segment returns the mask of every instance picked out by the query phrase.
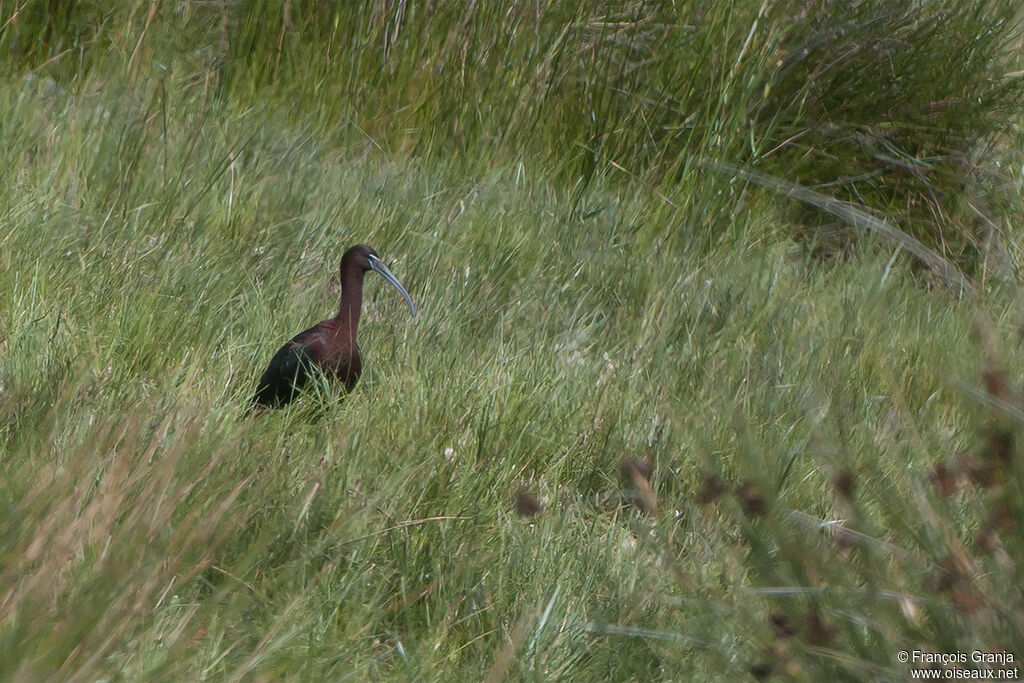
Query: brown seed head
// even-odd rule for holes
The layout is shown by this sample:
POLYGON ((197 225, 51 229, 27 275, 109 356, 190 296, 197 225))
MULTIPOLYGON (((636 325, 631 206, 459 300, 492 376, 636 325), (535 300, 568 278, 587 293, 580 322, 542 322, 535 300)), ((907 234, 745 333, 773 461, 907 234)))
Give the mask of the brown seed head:
POLYGON ((830 644, 835 638, 838 633, 838 628, 827 622, 817 610, 808 612, 805 616, 806 636, 807 642, 813 645, 826 646, 830 644))
POLYGON ((975 536, 975 542, 979 549, 984 552, 989 553, 993 552, 997 546, 998 542, 998 538, 994 531, 985 527, 981 527, 977 532, 975 536))
POLYGON ((650 515, 656 515, 656 496, 649 482, 649 477, 652 470, 650 462, 646 460, 638 460, 626 457, 620 463, 620 472, 627 483, 627 487, 630 483, 634 488, 631 497, 631 502, 643 512, 650 515))
POLYGON ((993 507, 990 518, 990 525, 1002 531, 1009 533, 1015 533, 1018 527, 1018 523, 1016 517, 1007 500, 999 500, 993 507))
POLYGON ((956 476, 944 463, 939 462, 929 470, 929 477, 940 494, 945 497, 950 497, 956 493, 956 476))
POLYGON ((1006 428, 993 427, 987 436, 986 441, 985 448, 983 452, 987 460, 992 461, 1003 466, 1009 466, 1014 454, 1014 435, 1012 431, 1006 428))
POLYGON ((847 500, 852 500, 856 485, 855 475, 849 469, 842 469, 837 473, 833 479, 833 486, 837 493, 847 500))
POLYGON ((973 614, 983 607, 984 603, 982 598, 979 593, 972 588, 966 585, 960 585, 953 589, 952 597, 952 601, 957 610, 968 617, 973 614))
POLYGON ((539 515, 543 513, 543 508, 537 496, 524 489, 519 489, 515 495, 515 509, 518 515, 526 517, 531 517, 539 515))
POLYGON ((986 387, 988 394, 994 398, 1004 401, 1010 400, 1012 394, 1006 374, 1002 371, 991 367, 983 372, 982 377, 986 387))
POLYGON ((998 482, 999 476, 995 466, 991 463, 986 463, 982 462, 972 454, 964 452, 958 459, 958 466, 962 474, 976 485, 984 489, 988 489, 994 487, 998 482))
POLYGON ((768 618, 769 624, 776 637, 781 638, 787 638, 795 635, 796 630, 791 621, 786 615, 779 613, 771 613, 768 618))
POLYGON ((844 563, 849 563, 855 544, 849 535, 845 533, 837 533, 835 536, 835 558, 844 563))
POLYGON ((635 477, 638 476, 648 481, 652 471, 652 465, 648 459, 636 459, 628 457, 624 457, 620 462, 620 472, 628 484, 635 484, 635 477))
POLYGON ((724 494, 727 489, 727 483, 717 475, 713 473, 708 473, 705 476, 702 488, 696 495, 696 500, 698 504, 705 505, 715 501, 724 494))
POLYGON ((736 492, 738 498, 742 509, 747 516, 756 517, 767 517, 770 511, 768 506, 755 483, 748 481, 739 486, 736 492))
POLYGON ((928 578, 927 583, 930 588, 939 592, 947 592, 962 584, 967 584, 966 578, 967 572, 963 565, 962 561, 958 560, 954 555, 949 555, 937 563, 936 567, 932 575, 928 578))

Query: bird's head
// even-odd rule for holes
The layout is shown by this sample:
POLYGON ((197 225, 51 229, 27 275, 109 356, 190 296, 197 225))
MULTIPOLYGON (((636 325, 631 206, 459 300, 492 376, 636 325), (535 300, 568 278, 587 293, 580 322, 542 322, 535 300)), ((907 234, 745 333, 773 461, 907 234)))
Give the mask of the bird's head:
POLYGON ((410 309, 411 315, 415 316, 415 308, 409 294, 401 283, 381 261, 376 251, 371 246, 360 244, 349 248, 343 255, 340 268, 343 275, 346 270, 353 267, 360 268, 364 273, 371 270, 377 272, 396 288, 405 300, 410 309))

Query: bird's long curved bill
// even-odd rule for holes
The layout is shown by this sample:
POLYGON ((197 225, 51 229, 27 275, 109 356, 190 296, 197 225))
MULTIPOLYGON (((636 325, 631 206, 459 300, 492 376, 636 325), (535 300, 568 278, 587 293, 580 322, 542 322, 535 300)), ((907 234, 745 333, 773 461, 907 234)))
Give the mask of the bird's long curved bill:
POLYGON ((376 257, 370 255, 367 257, 370 265, 373 270, 381 275, 398 290, 407 303, 410 309, 411 315, 415 317, 415 308, 410 296, 404 287, 388 268, 376 257))

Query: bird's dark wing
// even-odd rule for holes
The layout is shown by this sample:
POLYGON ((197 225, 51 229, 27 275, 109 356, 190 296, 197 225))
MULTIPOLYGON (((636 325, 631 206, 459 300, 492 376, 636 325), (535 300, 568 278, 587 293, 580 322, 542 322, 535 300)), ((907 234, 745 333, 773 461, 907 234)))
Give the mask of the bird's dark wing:
POLYGON ((309 374, 307 346, 291 341, 282 346, 273 357, 258 383, 256 392, 252 400, 256 404, 269 407, 279 407, 290 403, 305 384, 309 374))

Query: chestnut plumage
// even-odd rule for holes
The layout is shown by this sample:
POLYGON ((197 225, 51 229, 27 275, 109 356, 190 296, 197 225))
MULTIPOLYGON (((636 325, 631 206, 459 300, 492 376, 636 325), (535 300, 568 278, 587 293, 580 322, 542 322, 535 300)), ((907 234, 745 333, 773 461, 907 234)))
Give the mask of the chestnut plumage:
POLYGON ((361 244, 348 249, 341 259, 340 272, 342 289, 338 313, 295 336, 277 351, 259 381, 252 401, 255 406, 275 408, 288 404, 298 395, 307 381, 314 366, 328 377, 342 382, 348 392, 354 387, 361 373, 361 361, 357 340, 357 330, 361 311, 364 274, 370 270, 377 272, 396 288, 408 304, 411 314, 415 316, 415 309, 410 296, 401 283, 381 261, 373 248, 361 244))

